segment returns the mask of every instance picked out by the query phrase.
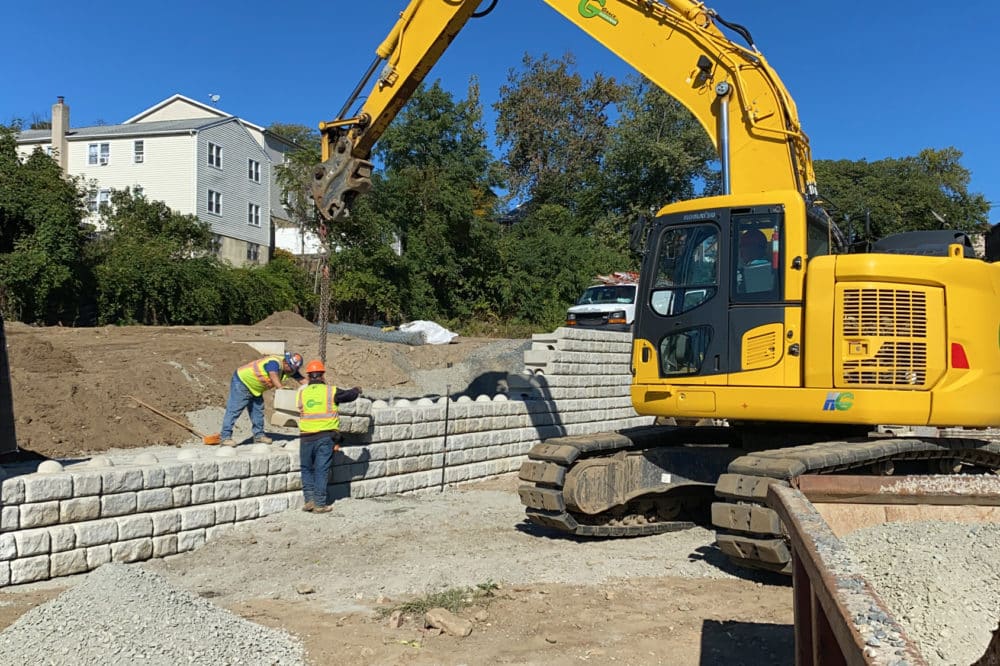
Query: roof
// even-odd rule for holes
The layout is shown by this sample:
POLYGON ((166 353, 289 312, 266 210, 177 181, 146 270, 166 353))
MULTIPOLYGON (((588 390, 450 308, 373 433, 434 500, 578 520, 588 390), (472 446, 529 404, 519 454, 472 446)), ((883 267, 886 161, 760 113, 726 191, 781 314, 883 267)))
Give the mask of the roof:
MULTIPOLYGON (((198 101, 180 94, 175 94, 168 98, 124 121, 124 124, 130 124, 137 123, 147 116, 167 106, 176 101, 183 101, 215 116, 221 118, 233 118, 234 116, 217 108, 198 101)), ((242 119, 239 120, 244 124, 251 129, 263 132, 265 128, 242 119)))
MULTIPOLYGON (((67 132, 67 139, 72 140, 103 138, 123 138, 133 136, 137 137, 155 135, 182 134, 205 129, 221 123, 240 120, 232 116, 220 118, 207 118, 161 121, 116 125, 107 125, 72 128, 67 132)), ((17 143, 47 142, 51 140, 51 129, 27 130, 18 133, 17 143)))

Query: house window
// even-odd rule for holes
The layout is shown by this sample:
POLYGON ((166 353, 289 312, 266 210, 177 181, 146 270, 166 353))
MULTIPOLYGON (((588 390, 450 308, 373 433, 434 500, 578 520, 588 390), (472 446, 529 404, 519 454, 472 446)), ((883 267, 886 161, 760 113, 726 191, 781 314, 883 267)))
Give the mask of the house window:
POLYGON ((250 159, 248 162, 248 176, 251 181, 258 183, 260 182, 260 164, 257 160, 250 159))
POLYGON ((212 254, 216 255, 220 254, 223 242, 221 235, 217 234, 213 234, 210 244, 210 249, 212 254))
POLYGON ((88 165, 107 165, 109 161, 110 147, 109 143, 94 143, 88 145, 88 165))
POLYGON ((208 190, 208 212, 218 215, 222 214, 221 204, 222 200, 222 194, 212 190, 208 190))
POLYGON ((134 163, 144 163, 144 140, 134 140, 134 163))
POLYGON ((208 165, 222 169, 222 146, 209 142, 208 145, 208 165))
POLYGON ((45 154, 50 157, 53 155, 53 148, 51 145, 47 145, 44 150, 45 154))
POLYGON ((92 214, 96 214, 100 212, 104 212, 110 205, 110 195, 111 193, 109 189, 101 189, 89 191, 87 205, 88 211, 92 214))
POLYGON ((260 227, 260 206, 256 204, 250 203, 248 206, 248 224, 252 226, 260 227))
POLYGON ((257 262, 259 257, 259 245, 255 243, 248 243, 246 257, 248 261, 257 262))

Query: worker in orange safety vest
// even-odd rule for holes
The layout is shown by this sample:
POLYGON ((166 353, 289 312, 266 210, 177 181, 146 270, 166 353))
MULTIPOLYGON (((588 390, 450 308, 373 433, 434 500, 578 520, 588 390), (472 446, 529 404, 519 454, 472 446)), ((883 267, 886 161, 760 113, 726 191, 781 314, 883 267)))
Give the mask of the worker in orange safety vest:
POLYGON ((307 385, 300 387, 297 394, 297 405, 300 415, 299 423, 300 435, 300 470, 304 500, 303 511, 326 514, 331 508, 327 501, 327 485, 334 452, 338 450, 341 441, 340 424, 338 405, 356 400, 363 393, 359 387, 345 390, 326 384, 324 363, 319 360, 312 360, 306 365, 307 385))

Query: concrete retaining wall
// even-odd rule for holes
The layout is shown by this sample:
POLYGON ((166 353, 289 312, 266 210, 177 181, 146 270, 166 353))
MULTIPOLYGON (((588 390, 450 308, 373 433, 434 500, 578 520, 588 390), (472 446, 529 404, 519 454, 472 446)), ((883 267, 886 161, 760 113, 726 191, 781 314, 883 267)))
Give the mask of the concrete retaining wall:
MULTIPOLYGON (((238 523, 302 505, 297 439, 283 447, 257 445, 223 448, 201 446, 95 457, 84 463, 43 462, 35 472, 8 466, 0 497, 0 587, 88 571, 108 561, 130 562, 189 551, 238 523)), ((336 456, 329 489, 332 497, 369 497, 437 488, 443 482, 450 484, 516 471, 532 445, 553 436, 581 434, 649 424, 653 418, 636 416, 629 401, 629 334, 560 328, 552 334, 534 336, 532 348, 525 353, 525 373, 507 376, 498 395, 473 398, 370 401, 364 399, 342 406, 343 451, 336 456)), ((284 389, 276 394, 273 425, 295 425, 294 391, 284 389)))

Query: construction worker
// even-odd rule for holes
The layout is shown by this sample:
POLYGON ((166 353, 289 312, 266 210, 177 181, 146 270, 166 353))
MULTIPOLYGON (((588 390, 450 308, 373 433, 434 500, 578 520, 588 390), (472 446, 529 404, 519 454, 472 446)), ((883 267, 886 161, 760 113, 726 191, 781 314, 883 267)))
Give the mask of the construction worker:
POLYGON ((321 360, 312 360, 306 365, 307 385, 300 387, 297 394, 297 405, 300 415, 299 423, 300 435, 300 464, 304 500, 303 511, 326 514, 332 508, 327 502, 327 485, 334 452, 340 450, 339 444, 342 440, 338 410, 338 405, 356 400, 363 392, 357 387, 345 390, 325 384, 325 366, 321 360))
POLYGON ((248 411, 252 427, 254 443, 272 444, 272 439, 264 434, 264 413, 263 392, 281 387, 287 379, 297 379, 301 385, 307 381, 299 372, 303 362, 302 356, 297 353, 287 352, 282 356, 267 356, 256 360, 240 367, 233 374, 221 431, 222 445, 231 447, 237 445, 232 438, 234 424, 244 409, 248 411))

